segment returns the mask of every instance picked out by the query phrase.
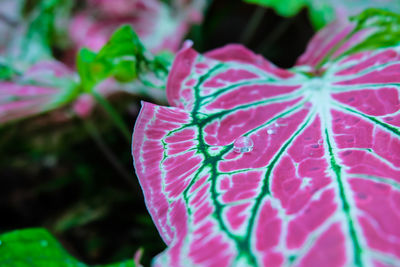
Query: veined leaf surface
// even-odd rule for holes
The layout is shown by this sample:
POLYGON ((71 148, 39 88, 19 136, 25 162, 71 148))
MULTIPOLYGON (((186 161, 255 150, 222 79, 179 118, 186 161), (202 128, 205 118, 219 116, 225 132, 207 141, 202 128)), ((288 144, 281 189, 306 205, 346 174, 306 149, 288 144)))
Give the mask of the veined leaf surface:
POLYGON ((288 70, 278 68, 259 56, 238 45, 230 45, 201 55, 187 46, 178 53, 169 76, 167 95, 171 108, 144 103, 136 124, 133 137, 133 154, 136 171, 144 191, 146 203, 156 225, 168 248, 153 261, 156 266, 398 266, 400 261, 400 120, 399 83, 400 58, 397 34, 397 15, 377 10, 370 10, 353 19, 351 23, 333 24, 316 35, 296 67, 288 70), (243 136, 250 138, 255 145, 250 152, 236 153, 234 141, 243 136))

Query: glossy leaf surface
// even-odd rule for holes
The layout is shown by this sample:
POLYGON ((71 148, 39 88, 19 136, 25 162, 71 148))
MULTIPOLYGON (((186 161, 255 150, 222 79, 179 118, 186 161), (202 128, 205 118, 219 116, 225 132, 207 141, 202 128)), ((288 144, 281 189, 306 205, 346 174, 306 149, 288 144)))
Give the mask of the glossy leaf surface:
MULTIPOLYGON (((45 266, 52 267, 86 267, 89 266, 80 262, 68 254, 54 238, 53 236, 44 229, 37 228, 39 229, 32 229, 18 230, 0 235, 0 265, 6 267, 41 267, 45 266)), ((100 265, 106 267, 132 267, 136 266, 132 260, 128 260, 120 263, 100 265)))
POLYGON ((147 206, 161 235, 169 248, 155 259, 154 266, 394 266, 400 263, 400 117, 399 82, 400 59, 397 32, 397 15, 383 11, 369 10, 349 22, 332 24, 315 36, 294 68, 287 70, 279 69, 269 62, 239 45, 230 45, 201 55, 187 46, 178 53, 169 76, 167 95, 171 108, 144 103, 135 127, 133 138, 133 154, 136 171, 143 189, 147 206), (238 138, 241 144, 249 144, 247 138, 251 139, 253 148, 237 153, 238 138), (378 42, 385 35, 386 43, 378 42))

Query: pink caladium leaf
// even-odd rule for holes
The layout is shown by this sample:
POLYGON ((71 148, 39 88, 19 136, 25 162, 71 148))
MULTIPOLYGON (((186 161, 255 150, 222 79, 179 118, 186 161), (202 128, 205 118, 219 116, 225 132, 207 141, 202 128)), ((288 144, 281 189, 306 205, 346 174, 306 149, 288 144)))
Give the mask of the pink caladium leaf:
POLYGON ((35 115, 58 108, 74 100, 79 94, 78 82, 73 72, 66 66, 58 61, 51 60, 49 61, 42 61, 37 63, 32 66, 23 74, 14 78, 12 81, 0 81, 0 124, 24 118, 35 115))
POLYGON ((281 69, 239 45, 229 45, 202 55, 187 46, 178 53, 169 76, 167 95, 171 108, 144 102, 136 124, 133 137, 133 153, 135 169, 143 189, 147 206, 158 229, 169 248, 154 259, 154 266, 398 266, 400 262, 400 114, 399 90, 400 50, 398 35, 399 16, 390 13, 376 10, 368 10, 345 24, 329 26, 316 35, 296 67, 288 70, 281 69))

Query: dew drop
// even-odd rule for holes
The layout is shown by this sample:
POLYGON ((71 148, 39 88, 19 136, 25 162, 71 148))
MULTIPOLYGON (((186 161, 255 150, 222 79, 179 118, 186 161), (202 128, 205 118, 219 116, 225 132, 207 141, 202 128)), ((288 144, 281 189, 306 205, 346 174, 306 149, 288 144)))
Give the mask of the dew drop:
POLYGON ((234 149, 233 147, 234 152, 238 153, 242 153, 249 152, 253 150, 254 144, 251 138, 246 136, 242 136, 238 138, 237 138, 234 143, 234 149))
POLYGON ((48 246, 48 242, 45 240, 41 240, 40 242, 41 246, 46 247, 48 246))
POLYGON ((276 133, 277 132, 273 129, 268 129, 267 132, 267 134, 271 135, 276 133))

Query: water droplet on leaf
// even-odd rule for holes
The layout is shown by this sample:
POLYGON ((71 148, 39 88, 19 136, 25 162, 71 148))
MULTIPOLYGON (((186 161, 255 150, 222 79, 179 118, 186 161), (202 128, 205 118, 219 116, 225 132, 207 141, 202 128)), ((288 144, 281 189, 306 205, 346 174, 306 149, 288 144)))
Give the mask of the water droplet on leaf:
POLYGON ((48 246, 48 242, 45 240, 43 240, 40 242, 41 246, 46 247, 48 246))
POLYGON ((242 136, 238 138, 237 138, 234 143, 234 147, 233 150, 237 153, 242 153, 249 152, 253 150, 254 144, 251 138, 246 136, 242 136))
POLYGON ((276 133, 276 131, 272 129, 268 129, 267 132, 267 134, 271 135, 276 133))

